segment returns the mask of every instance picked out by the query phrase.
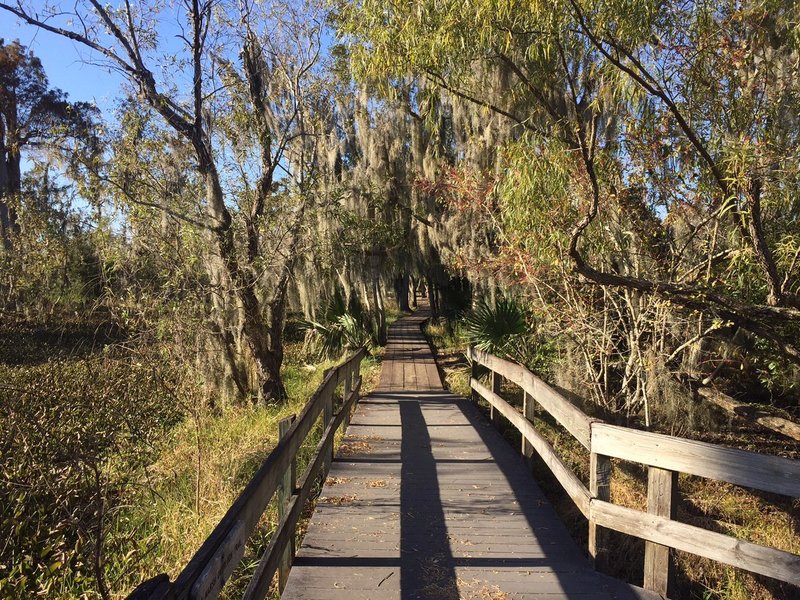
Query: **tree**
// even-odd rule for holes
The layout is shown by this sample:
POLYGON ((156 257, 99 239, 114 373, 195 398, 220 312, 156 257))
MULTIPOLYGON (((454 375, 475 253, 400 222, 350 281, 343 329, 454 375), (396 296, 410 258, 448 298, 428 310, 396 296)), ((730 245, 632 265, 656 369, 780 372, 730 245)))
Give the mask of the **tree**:
MULTIPOLYGON (((524 280, 542 298, 574 299, 570 287, 590 310, 572 315, 585 320, 619 302, 627 331, 610 343, 631 361, 622 371, 644 371, 642 345, 657 332, 653 313, 683 321, 701 315, 694 332, 684 328, 660 350, 672 359, 710 337, 734 340, 737 332, 768 341, 785 360, 800 364, 795 338, 800 320, 797 304, 796 155, 790 148, 798 133, 796 120, 787 113, 797 98, 796 70, 797 40, 791 31, 793 9, 783 3, 753 4, 616 2, 571 0, 553 3, 423 2, 413 10, 366 0, 341 7, 342 29, 350 38, 359 76, 372 79, 407 77, 409 70, 453 97, 505 118, 515 130, 498 161, 498 186, 480 211, 497 244, 492 251, 511 280, 524 280), (601 296, 583 288, 587 283, 602 290, 601 296), (487 74, 496 74, 497 85, 487 85, 487 74)), ((590 366, 602 352, 598 349, 590 352, 590 366)))
POLYGON ((97 115, 97 110, 86 102, 70 103, 66 94, 57 89, 51 89, 39 59, 17 41, 8 44, 0 38, 0 237, 6 251, 11 249, 13 232, 17 229, 17 214, 22 183, 21 161, 25 149, 46 149, 50 152, 60 152, 69 160, 77 149, 64 146, 70 141, 82 146, 82 152, 93 153, 95 144, 94 126, 97 115))
MULTIPOLYGON (((207 0, 188 0, 180 5, 176 24, 159 23, 159 10, 145 3, 127 3, 117 10, 90 0, 62 12, 55 8, 36 13, 22 5, 0 4, 3 9, 44 30, 78 42, 102 56, 111 67, 123 73, 135 88, 141 102, 156 114, 188 146, 204 189, 204 197, 196 202, 190 215, 175 213, 186 224, 201 228, 209 246, 203 260, 210 291, 209 332, 236 396, 280 400, 286 395, 280 376, 287 289, 294 263, 294 245, 299 241, 306 208, 313 199, 307 186, 315 158, 306 153, 312 133, 308 90, 320 49, 320 27, 297 28, 299 14, 286 3, 264 7, 246 2, 224 4, 207 0), (233 167, 243 178, 241 189, 234 189, 226 172, 229 148, 238 161, 233 167), (243 120, 225 129, 224 118, 215 112, 227 102, 243 120), (172 27, 181 45, 179 54, 166 48, 160 27, 172 27), (274 235, 281 260, 272 263, 264 241, 274 235), (238 41, 239 58, 234 59, 233 41, 238 41), (278 32, 275 46, 269 36, 274 28, 278 32), (281 213, 286 219, 279 222, 271 220, 281 213), (250 151, 254 151, 257 161, 249 162, 250 151), (291 42, 291 47, 279 47, 282 42, 291 42), (286 179, 276 177, 283 170, 286 179)), ((209 373, 209 381, 217 380, 217 373, 209 373)))

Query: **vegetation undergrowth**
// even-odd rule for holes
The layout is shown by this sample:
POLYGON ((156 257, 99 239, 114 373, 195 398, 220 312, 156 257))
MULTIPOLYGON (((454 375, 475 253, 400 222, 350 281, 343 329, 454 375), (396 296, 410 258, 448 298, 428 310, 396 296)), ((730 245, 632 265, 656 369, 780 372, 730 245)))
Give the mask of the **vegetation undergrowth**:
MULTIPOLYGON (((165 572, 173 579, 221 518, 278 441, 278 423, 285 417, 299 414, 322 380, 326 369, 336 366, 341 360, 328 359, 311 365, 301 361, 301 345, 296 343, 288 345, 289 352, 283 374, 289 400, 278 406, 253 406, 228 409, 217 415, 205 415, 201 422, 199 479, 201 483, 200 502, 196 502, 195 486, 198 479, 193 460, 198 448, 196 425, 188 420, 176 429, 170 444, 153 468, 159 475, 161 500, 152 503, 143 515, 160 537, 160 550, 156 561, 149 561, 147 574, 137 574, 139 578, 165 572)), ((224 589, 222 598, 240 597, 250 578, 277 525, 277 506, 272 501, 247 546, 243 561, 224 589)), ((322 433, 319 422, 298 454, 297 473, 302 473, 322 433)), ((373 357, 362 362, 363 392, 375 386, 379 364, 373 357)), ((299 537, 305 528, 302 524, 298 530, 299 537)), ((313 507, 308 507, 305 517, 309 516, 313 507)))
MULTIPOLYGON (((103 346, 89 330, 46 336, 37 328, 6 324, 0 334, 0 376, 0 424, 4 433, 0 448, 2 474, 0 528, 4 541, 0 558, 0 598, 44 596, 48 598, 120 598, 145 579, 164 572, 174 579, 231 505, 276 443, 279 420, 299 412, 322 380, 325 370, 341 362, 340 358, 307 364, 302 341, 289 342, 282 372, 289 398, 282 404, 212 407, 186 370, 171 369, 160 351, 119 343, 103 346), (19 344, 31 350, 23 362, 14 350, 19 344)), ((245 560, 226 588, 224 597, 240 595, 278 520, 273 501, 247 547, 245 560)), ((375 386, 379 360, 369 356, 362 364, 363 391, 375 386)), ((298 468, 301 473, 321 433, 319 424, 300 451, 298 468)))

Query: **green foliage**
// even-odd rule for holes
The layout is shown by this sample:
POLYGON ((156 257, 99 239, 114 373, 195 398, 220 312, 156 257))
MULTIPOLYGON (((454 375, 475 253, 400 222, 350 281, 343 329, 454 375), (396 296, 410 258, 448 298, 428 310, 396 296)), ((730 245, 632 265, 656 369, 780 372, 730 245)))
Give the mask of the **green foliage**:
POLYGON ((464 336, 469 343, 486 352, 503 356, 514 356, 518 354, 518 347, 528 332, 529 328, 525 312, 518 304, 511 300, 505 299, 499 299, 494 306, 482 301, 478 306, 464 318, 464 336))
POLYGON ((506 148, 504 154, 504 164, 505 172, 496 189, 501 215, 502 227, 510 245, 523 249, 527 255, 536 258, 528 267, 541 269, 558 268, 562 260, 561 251, 568 241, 567 231, 578 216, 570 189, 575 163, 564 144, 555 138, 539 139, 530 135, 506 148))
MULTIPOLYGON (((465 316, 458 327, 445 327, 453 336, 490 353, 510 358, 545 377, 552 375, 552 370, 558 359, 558 340, 551 336, 544 335, 539 331, 535 317, 531 315, 517 302, 507 299, 499 299, 494 307, 484 301, 465 316)), ((438 343, 452 344, 445 335, 438 343)))
POLYGON ((6 541, 0 554, 0 596, 31 597, 38 595, 61 597, 91 593, 107 575, 101 563, 99 572, 94 559, 95 553, 125 556, 129 549, 125 541, 131 533, 120 522, 119 502, 126 490, 141 474, 141 470, 151 459, 162 435, 181 418, 180 407, 165 399, 165 386, 170 390, 174 374, 129 355, 124 357, 109 351, 80 360, 59 360, 32 366, 0 366, 5 385, 0 388, 0 428, 4 433, 0 446, 0 536, 6 541), (119 537, 107 534, 122 529, 119 537))
POLYGON ((372 345, 372 336, 363 325, 350 314, 344 314, 337 317, 334 321, 326 323, 320 323, 308 320, 301 323, 303 329, 314 334, 317 341, 317 348, 316 353, 318 357, 334 358, 340 356, 345 350, 355 350, 362 347, 372 345))
POLYGON ((362 347, 371 347, 373 342, 372 336, 364 325, 362 309, 356 300, 352 301, 350 307, 346 306, 344 297, 340 289, 336 288, 335 292, 323 309, 323 321, 301 320, 298 324, 299 329, 313 336, 314 354, 318 359, 336 359, 345 351, 358 349, 362 347))

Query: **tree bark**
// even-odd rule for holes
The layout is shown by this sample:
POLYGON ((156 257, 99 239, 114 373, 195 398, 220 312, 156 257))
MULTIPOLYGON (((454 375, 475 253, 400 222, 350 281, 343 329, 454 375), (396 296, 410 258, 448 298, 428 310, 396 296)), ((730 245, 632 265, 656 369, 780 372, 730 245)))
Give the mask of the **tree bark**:
POLYGON ((410 312, 409 297, 409 288, 410 286, 408 274, 403 274, 395 280, 395 284, 398 306, 401 311, 410 312))

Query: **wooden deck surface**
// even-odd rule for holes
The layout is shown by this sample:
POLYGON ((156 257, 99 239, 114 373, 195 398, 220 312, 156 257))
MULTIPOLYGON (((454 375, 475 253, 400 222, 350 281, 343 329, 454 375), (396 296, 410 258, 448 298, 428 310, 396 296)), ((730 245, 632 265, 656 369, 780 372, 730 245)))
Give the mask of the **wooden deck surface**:
POLYGON ((282 597, 286 599, 356 599, 449 600, 468 598, 492 600, 577 598, 608 599, 658 598, 658 596, 594 572, 581 550, 577 547, 517 453, 500 436, 470 401, 445 393, 429 347, 419 329, 427 314, 423 310, 392 325, 378 390, 361 401, 328 477, 282 597))

